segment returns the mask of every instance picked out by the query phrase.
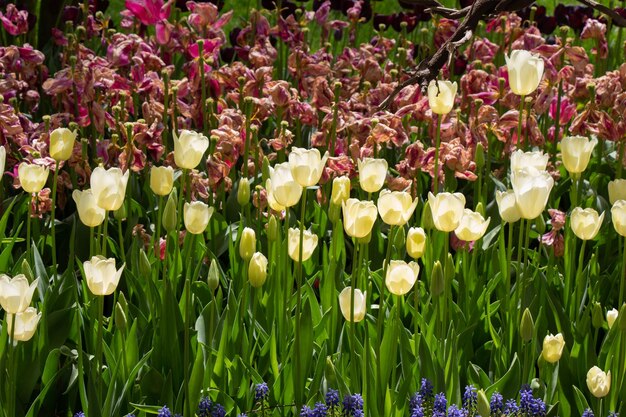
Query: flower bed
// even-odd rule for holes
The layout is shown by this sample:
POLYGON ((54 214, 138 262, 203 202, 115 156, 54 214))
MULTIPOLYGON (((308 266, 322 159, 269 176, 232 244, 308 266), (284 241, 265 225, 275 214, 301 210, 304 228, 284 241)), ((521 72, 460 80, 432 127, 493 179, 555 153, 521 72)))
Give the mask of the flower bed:
POLYGON ((28 12, 9 3, 0 14, 0 171, 3 175, 0 223, 0 319, 1 416, 79 415, 288 416, 603 416, 624 411, 626 366, 626 219, 625 140, 626 66, 623 62, 623 10, 559 5, 475 17, 490 0, 480 0, 465 21, 451 19, 456 11, 364 1, 264 4, 261 11, 239 5, 155 0, 57 5, 36 1, 28 12))

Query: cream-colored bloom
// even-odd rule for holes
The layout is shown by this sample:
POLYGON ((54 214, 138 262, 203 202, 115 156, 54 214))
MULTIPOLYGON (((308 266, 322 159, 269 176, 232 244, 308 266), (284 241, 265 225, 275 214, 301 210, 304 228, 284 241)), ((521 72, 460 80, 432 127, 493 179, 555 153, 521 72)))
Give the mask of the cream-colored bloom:
POLYGON ((611 385, 611 375, 610 370, 606 373, 596 366, 594 366, 588 371, 586 379, 587 384, 588 388, 592 395, 598 398, 605 397, 609 393, 611 385))
POLYGON ((16 314, 25 311, 30 304, 35 290, 37 288, 38 278, 29 284, 28 279, 22 274, 17 275, 12 279, 3 273, 0 277, 0 304, 7 313, 16 314))
POLYGON ((274 196, 272 188, 271 179, 268 178, 266 182, 266 187, 265 185, 266 191, 267 201, 270 208, 275 211, 278 212, 284 211, 286 208, 282 205, 277 202, 274 196))
POLYGON ((428 86, 428 90, 427 90, 429 106, 432 112, 441 115, 449 114, 453 107, 458 87, 456 82, 431 80, 428 86))
POLYGON ((501 219, 505 222, 512 223, 516 222, 521 218, 521 214, 517 205, 517 201, 513 190, 508 190, 504 192, 498 190, 496 193, 496 200, 498 207, 501 219))
POLYGON ((266 185, 273 198, 277 204, 283 207, 292 207, 298 203, 302 194, 302 187, 292 176, 290 164, 287 162, 278 164, 270 172, 270 178, 266 185))
POLYGON ((592 152, 598 141, 594 138, 590 139, 586 137, 578 136, 570 136, 562 139, 561 144, 561 151, 563 164, 568 172, 571 174, 575 174, 582 173, 587 168, 592 152))
POLYGON ((182 130, 179 137, 174 132, 173 136, 174 144, 174 157, 176 165, 180 168, 185 169, 193 169, 197 167, 201 161, 202 157, 209 146, 209 139, 201 134, 190 130, 182 130))
POLYGON ((385 281, 385 283, 390 292, 395 295, 403 295, 409 292, 413 287, 418 278, 420 267, 416 262, 412 261, 408 264, 404 261, 398 260, 391 260, 388 266, 385 281))
POLYGON ((377 214, 377 208, 372 201, 361 201, 357 199, 351 198, 342 203, 343 210, 344 228, 346 232, 350 237, 359 238, 363 238, 369 235, 376 220, 377 214))
POLYGON ((512 173, 516 171, 520 170, 526 167, 530 167, 534 168, 539 171, 545 171, 549 160, 549 155, 541 151, 533 151, 525 152, 518 149, 511 154, 510 166, 512 173))
POLYGON ((426 235, 424 230, 420 227, 411 227, 408 232, 406 242, 406 248, 407 252, 412 258, 417 259, 423 256, 425 250, 426 240, 426 235))
POLYGON ((72 197, 76 204, 80 220, 85 225, 89 227, 95 227, 100 225, 104 221, 105 215, 105 210, 99 206, 98 206, 91 190, 89 189, 84 191, 74 190, 72 194, 72 197))
POLYGON ((626 179, 616 179, 609 182, 608 187, 609 200, 612 205, 619 200, 626 200, 626 179))
POLYGON ((4 173, 6 162, 6 150, 4 146, 0 146, 0 179, 4 174, 4 173))
POLYGON ((13 333, 14 340, 24 342, 29 341, 33 336, 36 330, 42 313, 38 313, 36 309, 32 307, 28 307, 27 309, 15 315, 15 331, 13 331, 13 314, 7 314, 7 329, 9 336, 13 333))
POLYGON ((548 334, 544 339, 543 343, 542 356, 544 360, 550 363, 555 363, 559 361, 562 355, 563 350, 565 345, 565 342, 562 334, 558 333, 557 335, 548 334))
POLYGON ((513 93, 517 95, 528 95, 536 90, 542 78, 544 70, 544 62, 542 58, 525 50, 513 50, 510 56, 505 54, 505 58, 507 66, 508 72, 509 85, 513 93))
POLYGON ((387 224, 401 226, 407 223, 411 217, 418 203, 418 199, 412 199, 411 195, 407 192, 383 190, 379 195, 377 203, 378 211, 383 221, 387 224))
POLYGON ((614 308, 608 311, 607 310, 606 318, 609 330, 610 330, 617 319, 619 315, 619 313, 617 309, 614 308))
POLYGON ((358 289, 354 289, 354 315, 351 314, 352 306, 352 287, 345 287, 339 295, 339 303, 342 314, 347 321, 358 322, 362 321, 366 314, 366 293, 362 292, 358 289), (354 320, 350 320, 352 316, 354 320))
POLYGON ((261 287, 265 282, 267 277, 267 273, 268 259, 260 252, 255 252, 250 259, 248 270, 248 278, 249 282, 252 287, 257 288, 261 287))
POLYGON ((240 237, 239 251, 241 258, 247 261, 251 259, 256 250, 256 234, 253 228, 245 227, 242 232, 241 239, 240 237))
POLYGON ((66 128, 57 128, 50 133, 50 144, 49 153, 52 158, 57 161, 66 161, 71 157, 77 135, 76 131, 73 132, 66 128))
POLYGON ((596 210, 589 208, 583 209, 579 207, 575 207, 571 214, 571 222, 570 222, 572 230, 577 237, 583 240, 590 240, 595 238, 602 224, 604 217, 604 211, 600 216, 596 210))
MULTIPOLYGON (((295 228, 290 228, 288 232, 288 251, 290 258, 296 262, 298 262, 300 258, 299 254, 300 248, 300 230, 295 228)), ((312 255, 318 243, 318 236, 307 230, 304 230, 303 236, 302 255, 303 262, 307 261, 312 255)))
POLYGON ((33 193, 37 193, 43 189, 47 180, 49 173, 49 169, 43 166, 22 162, 18 168, 18 174, 21 185, 25 192, 32 194, 33 193))
POLYGON ((481 238, 485 233, 490 222, 490 218, 485 219, 480 213, 468 209, 464 209, 462 218, 459 224, 455 230, 455 233, 458 238, 464 241, 475 241, 481 238))
POLYGON ((118 167, 113 167, 106 170, 101 167, 96 167, 92 173, 90 182, 92 192, 97 204, 102 208, 109 211, 114 211, 119 209, 123 204, 130 172, 128 169, 124 174, 118 167))
POLYGON ((626 200, 616 200, 611 209, 611 217, 613 225, 618 234, 622 236, 626 237, 626 200))
POLYGON ((83 264, 84 272, 88 287, 93 294, 97 296, 103 296, 112 294, 116 289, 122 274, 125 264, 118 270, 116 270, 115 258, 106 258, 100 255, 96 256, 93 256, 90 261, 85 261, 83 264))
POLYGON ((348 176, 344 176, 334 178, 332 185, 332 189, 331 198, 332 203, 338 206, 341 206, 343 202, 350 198, 351 182, 348 176))
POLYGON ((438 230, 446 232, 451 232, 457 228, 464 213, 465 199, 464 195, 460 193, 453 193, 443 192, 436 195, 436 196, 429 192, 428 196, 430 209, 432 214, 433 223, 438 230))
POLYGON ((322 158, 319 151, 316 148, 308 149, 293 147, 289 155, 289 164, 291 168, 291 172, 294 179, 298 183, 303 187, 307 187, 312 186, 318 183, 321 177, 324 167, 329 156, 327 151, 322 158))
POLYGON ((203 202, 199 201, 194 201, 190 203, 186 202, 184 205, 184 223, 187 231, 193 234, 200 234, 204 233, 214 210, 214 208, 209 206, 203 202))
POLYGON ((172 167, 168 166, 152 166, 150 174, 150 187, 154 194, 161 196, 168 195, 172 191, 174 180, 174 171, 172 167))
POLYGON ((360 187, 365 191, 369 193, 373 193, 379 191, 385 182, 388 168, 388 164, 385 159, 373 158, 365 158, 362 160, 357 160, 360 187))
POLYGON ((511 173, 511 179, 512 187, 514 191, 518 207, 522 218, 530 220, 537 218, 544 211, 551 191, 554 184, 553 178, 545 171, 540 171, 532 167, 525 167, 511 173))

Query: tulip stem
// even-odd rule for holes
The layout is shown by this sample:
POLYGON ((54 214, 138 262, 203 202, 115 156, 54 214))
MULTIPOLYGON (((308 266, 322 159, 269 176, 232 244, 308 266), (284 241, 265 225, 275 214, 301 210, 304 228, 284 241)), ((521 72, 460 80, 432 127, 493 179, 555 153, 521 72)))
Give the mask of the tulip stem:
MULTIPOLYGON (((102 359, 103 343, 103 327, 104 325, 103 320, 104 300, 104 296, 96 296, 97 307, 98 315, 98 322, 96 346, 96 370, 97 388, 96 393, 98 402, 96 403, 100 406, 103 406, 105 404, 102 400, 102 381, 103 377, 102 373, 103 363, 102 359)), ((89 402, 92 404, 94 402, 89 402)))
POLYGON ((355 289, 358 277, 360 249, 360 245, 357 238, 354 242, 354 254, 351 277, 351 288, 350 311, 350 351, 351 357, 350 363, 352 372, 350 380, 352 389, 357 389, 357 381, 358 371, 356 361, 356 353, 355 330, 356 332, 354 317, 354 299, 355 289))
POLYGON ((191 304, 191 290, 190 290, 192 278, 191 267, 193 263, 194 253, 194 249, 196 234, 191 234, 191 237, 188 243, 190 246, 190 253, 188 253, 188 260, 184 290, 185 295, 184 342, 184 391, 185 399, 183 416, 191 416, 191 406, 189 388, 189 361, 191 340, 190 339, 190 313, 192 309, 191 304))
POLYGON ((300 331, 301 311, 302 295, 301 291, 302 283, 302 276, 303 272, 302 268, 304 228, 304 223, 306 210, 307 194, 307 188, 303 187, 301 203, 300 232, 299 236, 298 261, 296 267, 296 285, 297 299, 296 306, 295 329, 295 370, 294 374, 295 402, 299 410, 303 402, 302 396, 303 396, 301 382, 301 368, 300 331))
POLYGON ((520 226, 518 236, 517 258, 516 260, 517 268, 515 288, 515 293, 513 310, 516 314, 514 316, 516 320, 512 325, 517 326, 521 317, 521 309, 520 302, 521 298, 522 264, 522 257, 524 233, 524 224, 529 220, 521 219, 520 222, 520 226))
POLYGON ((525 286, 529 281, 529 270, 528 255, 530 251, 529 244, 530 238, 531 221, 527 219, 525 223, 524 252, 524 262, 523 260, 524 269, 522 278, 521 283, 522 299, 522 303, 519 310, 521 314, 523 308, 525 308, 526 300, 525 286))
POLYGON ((160 239, 162 216, 162 208, 163 196, 159 195, 158 200, 157 206, 156 221, 156 228, 153 234, 152 243, 152 249, 158 259, 160 259, 160 239))
POLYGON ((16 317, 17 314, 11 314, 11 329, 9 342, 7 348, 8 363, 10 382, 8 389, 8 417, 14 417, 16 414, 16 390, 17 378, 16 374, 17 350, 17 345, 14 340, 15 333, 16 317))
MULTIPOLYGON (((382 382, 381 375, 381 364, 382 360, 381 356, 382 340, 382 325, 385 311, 385 298, 386 276, 391 256, 392 243, 394 238, 394 232, 397 233, 395 226, 391 224, 388 236, 386 255, 383 267, 381 283, 380 287, 379 306, 377 324, 378 347, 377 352, 377 365, 378 387, 377 391, 380 395, 385 392, 381 386, 382 382)), ((380 402, 385 398, 379 398, 380 402)))
POLYGON ((435 142, 435 149, 434 182, 433 187, 435 195, 438 194, 439 188, 439 180, 438 176, 439 172, 439 159, 440 137, 441 131, 442 115, 437 115, 437 122, 435 142))
POLYGON ((105 210, 104 221, 103 229, 102 242, 101 248, 103 257, 106 257, 108 242, 107 243, 108 233, 108 214, 109 214, 108 210, 105 210))
POLYGON ((118 236, 119 244, 120 256, 124 264, 125 262, 126 264, 126 256, 124 246, 124 237, 122 227, 122 219, 117 220, 118 236))
POLYGON ((31 237, 31 227, 32 209, 33 201, 35 197, 35 194, 30 194, 30 201, 28 201, 28 208, 27 231, 27 236, 26 240, 27 252, 27 260, 30 265, 33 265, 32 260, 31 237))
POLYGON ((620 277, 619 286, 619 303, 618 305, 621 309, 623 302, 624 304, 624 281, 626 281, 626 241, 623 246, 624 246, 624 251, 622 257, 622 273, 620 277))
POLYGON ((55 220, 55 212, 57 200, 57 183, 59 167, 59 161, 56 161, 55 172, 54 170, 53 180, 52 199, 53 199, 51 207, 51 247, 53 275, 56 279, 58 269, 57 268, 57 260, 55 239, 56 235, 55 220))
POLYGON ((582 279, 582 272, 583 268, 584 256, 586 245, 587 240, 582 240, 582 245, 580 250, 579 255, 578 263, 575 277, 576 297, 575 301, 570 307, 572 310, 571 319, 574 320, 577 314, 576 310, 580 307, 584 293, 584 282, 582 279))
POLYGON ((525 150, 526 146, 526 145, 522 136, 522 130, 523 116, 525 101, 525 95, 521 95, 520 100, 520 105, 518 119, 517 142, 518 146, 516 147, 519 149, 525 150))

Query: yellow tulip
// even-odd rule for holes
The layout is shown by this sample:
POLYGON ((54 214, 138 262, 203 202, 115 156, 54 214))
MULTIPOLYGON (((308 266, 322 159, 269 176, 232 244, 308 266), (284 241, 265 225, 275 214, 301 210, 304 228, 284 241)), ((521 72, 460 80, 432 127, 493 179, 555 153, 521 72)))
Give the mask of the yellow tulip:
POLYGON ((355 322, 359 322, 364 319, 366 312, 366 293, 361 292, 358 288, 354 290, 354 315, 351 314, 352 300, 352 287, 345 287, 339 295, 339 303, 342 314, 347 321, 355 322), (350 320, 352 316, 354 320, 350 320))
POLYGON ((363 238, 369 235, 376 220, 377 214, 377 208, 372 201, 359 201, 358 199, 350 198, 343 203, 343 210, 344 228, 346 232, 350 237, 359 238, 363 238))
POLYGON ((417 205, 418 201, 417 199, 412 199, 411 195, 406 192, 383 190, 379 195, 377 203, 378 211, 383 221, 387 224, 401 226, 407 223, 411 217, 417 205))

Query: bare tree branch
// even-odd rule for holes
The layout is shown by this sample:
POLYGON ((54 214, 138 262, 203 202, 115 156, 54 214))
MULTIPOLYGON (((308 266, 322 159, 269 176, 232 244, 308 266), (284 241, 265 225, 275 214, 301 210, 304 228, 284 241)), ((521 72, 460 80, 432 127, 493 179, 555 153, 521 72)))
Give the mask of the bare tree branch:
MULTIPOLYGON (((464 18, 459 26, 452 36, 436 51, 432 57, 422 60, 418 65, 412 76, 397 86, 387 98, 379 105, 378 110, 386 109, 401 90, 410 85, 419 84, 424 89, 430 81, 435 79, 443 66, 450 61, 457 49, 468 40, 480 21, 491 16, 504 12, 512 12, 520 10, 534 3, 534 0, 475 0, 472 5, 459 10, 436 6, 430 7, 427 11, 449 18, 457 19, 464 18)), ((626 26, 626 20, 614 10, 593 0, 577 0, 581 3, 609 16, 613 21, 622 26, 626 26)), ((407 2, 419 5, 432 4, 432 0, 412 0, 407 2)))

